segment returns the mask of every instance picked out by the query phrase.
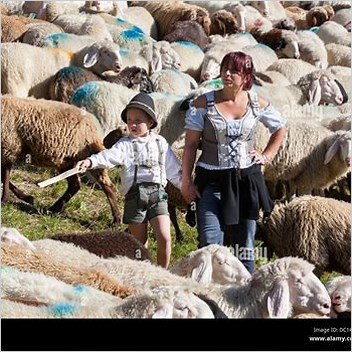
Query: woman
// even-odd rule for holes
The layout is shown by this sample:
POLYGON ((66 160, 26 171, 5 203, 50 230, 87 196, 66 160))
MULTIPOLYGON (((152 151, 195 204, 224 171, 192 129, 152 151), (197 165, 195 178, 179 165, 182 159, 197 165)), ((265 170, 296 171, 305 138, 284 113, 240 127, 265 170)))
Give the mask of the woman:
POLYGON ((241 52, 231 52, 224 57, 220 67, 223 86, 221 90, 209 92, 190 102, 190 107, 186 114, 186 140, 182 163, 182 194, 188 203, 197 200, 197 219, 199 248, 214 243, 223 244, 225 225, 230 234, 235 253, 250 272, 254 272, 254 254, 256 223, 261 208, 266 215, 272 211, 273 205, 267 190, 261 169, 277 152, 286 132, 285 121, 270 103, 250 90, 253 83, 253 63, 251 57, 241 52), (254 133, 258 121, 264 124, 272 134, 265 149, 261 151, 254 149, 254 133), (196 164, 194 183, 191 177, 197 150, 201 146, 202 152, 196 164))

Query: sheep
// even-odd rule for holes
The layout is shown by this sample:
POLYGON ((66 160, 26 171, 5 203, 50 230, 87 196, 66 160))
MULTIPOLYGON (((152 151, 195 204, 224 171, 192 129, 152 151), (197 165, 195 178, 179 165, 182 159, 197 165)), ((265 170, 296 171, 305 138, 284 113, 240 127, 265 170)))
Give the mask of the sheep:
POLYGON ((247 284, 239 287, 237 286, 211 287, 205 295, 214 300, 229 318, 288 318, 301 313, 315 313, 321 315, 326 315, 330 313, 331 302, 324 286, 320 281, 313 273, 314 266, 308 262, 300 258, 290 257, 285 257, 264 265, 255 271, 247 284))
POLYGON ((194 43, 198 46, 203 50, 209 42, 209 38, 204 31, 203 27, 197 22, 189 20, 187 21, 179 21, 174 24, 171 32, 162 38, 162 40, 165 40, 171 43, 176 42, 185 41, 194 43))
POLYGON ((180 65, 179 69, 180 71, 188 74, 192 77, 198 82, 200 77, 200 74, 204 57, 204 53, 202 49, 197 45, 193 43, 186 41, 182 41, 178 42, 173 42, 171 45, 172 49, 178 54, 180 61, 180 65))
POLYGON ((332 318, 345 317, 343 316, 351 317, 351 276, 338 276, 328 281, 325 285, 331 298, 332 304, 332 310, 330 314, 332 318))
POLYGON ((351 29, 351 16, 352 12, 351 8, 345 8, 347 9, 342 9, 336 12, 334 16, 331 17, 331 21, 334 21, 338 23, 348 30, 350 33, 351 29))
POLYGON ((268 218, 265 224, 258 222, 259 228, 257 235, 257 239, 263 240, 264 244, 273 250, 277 256, 282 257, 290 255, 301 257, 315 265, 315 271, 316 275, 321 276, 324 271, 337 271, 347 275, 351 273, 351 251, 350 247, 351 235, 351 204, 334 199, 315 196, 303 196, 295 198, 287 204, 276 204, 274 209, 268 218))
POLYGON ((13 267, 23 271, 36 272, 40 272, 47 275, 52 276, 69 284, 75 285, 80 284, 88 285, 105 292, 119 297, 124 298, 134 293, 135 289, 131 287, 121 284, 101 270, 92 268, 87 269, 80 266, 67 265, 61 262, 53 260, 51 256, 45 254, 39 251, 32 251, 18 245, 2 243, 1 252, 2 265, 13 267))
POLYGON ((275 51, 278 57, 281 58, 285 57, 288 58, 294 58, 298 59, 300 56, 300 52, 298 44, 299 40, 298 36, 294 32, 287 30, 274 28, 266 32, 262 32, 257 29, 251 31, 251 33, 258 42, 264 44, 268 46, 275 51))
POLYGON ((66 242, 72 243, 81 248, 83 248, 100 257, 106 258, 113 257, 117 255, 123 255, 135 260, 151 260, 151 258, 148 249, 143 246, 134 236, 126 232, 120 232, 104 231, 102 232, 91 232, 79 234, 58 234, 50 237, 51 239, 66 242))
POLYGON ((317 32, 317 34, 324 43, 327 44, 332 43, 339 44, 351 47, 351 42, 350 33, 341 25, 336 22, 332 21, 325 21, 319 28, 317 32))
MULTIPOLYGON (((13 191, 16 196, 25 201, 33 204, 34 200, 32 196, 27 196, 9 181, 12 164, 20 162, 29 162, 35 165, 55 168, 61 172, 65 171, 73 167, 77 161, 85 158, 104 149, 102 138, 97 127, 96 120, 94 116, 75 107, 64 103, 43 100, 27 99, 8 96, 2 96, 2 105, 1 164, 2 179, 3 185, 2 202, 6 202, 9 198, 9 188, 13 191)), ((121 218, 117 203, 116 192, 106 170, 101 169, 91 172, 104 191, 108 199, 115 222, 119 223, 121 218)), ((60 212, 70 199, 80 189, 80 177, 76 174, 67 179, 68 187, 66 191, 48 210, 54 212, 60 212)))
POLYGON ((173 24, 178 21, 193 20, 197 22, 202 25, 206 34, 209 35, 210 20, 208 11, 199 6, 178 2, 169 3, 171 2, 141 2, 137 2, 137 6, 142 6, 146 8, 152 15, 156 22, 158 27, 159 38, 163 38, 163 37, 171 32, 173 24))
POLYGON ((62 49, 66 51, 75 53, 79 51, 88 45, 91 45, 97 41, 89 36, 72 34, 70 33, 55 33, 45 37, 42 42, 42 47, 62 49))
POLYGON ((322 125, 331 131, 335 132, 341 130, 346 131, 350 131, 351 129, 351 114, 346 114, 348 115, 342 115, 332 119, 330 118, 325 119, 321 121, 322 125))
POLYGON ((119 52, 121 53, 123 67, 128 66, 135 65, 139 67, 143 68, 147 71, 149 75, 161 70, 163 68, 171 68, 180 69, 180 57, 167 41, 160 41, 152 44, 143 46, 138 52, 131 51, 123 49, 119 52))
POLYGON ((112 70, 115 72, 119 72, 121 68, 121 58, 119 54, 119 47, 115 44, 105 41, 97 42, 84 48, 73 55, 67 52, 59 50, 55 51, 34 46, 22 43, 6 43, 2 45, 1 56, 2 61, 1 72, 1 79, 2 83, 1 90, 2 94, 11 94, 20 97, 26 97, 30 95, 39 98, 48 98, 50 78, 61 68, 72 65, 88 68, 93 72, 99 75, 106 71, 112 70), (37 65, 39 61, 42 65, 37 65))
POLYGON ((237 21, 235 17, 231 12, 224 10, 219 10, 211 15, 210 35, 220 34, 220 35, 224 36, 230 34, 234 34, 240 31, 237 21))
POLYGON ((179 289, 176 287, 162 287, 151 290, 147 290, 133 296, 124 299, 122 303, 115 307, 112 314, 113 317, 122 318, 178 318, 176 319, 195 318, 199 319, 206 318, 214 318, 214 315, 209 306, 200 298, 193 294, 191 290, 179 289))
MULTIPOLYGON (((73 92, 81 85, 90 81, 102 81, 101 77, 86 69, 73 66, 65 67, 59 70, 51 81, 50 86, 50 99, 60 101, 66 103, 70 103, 73 92)), ((104 75, 104 79, 109 82, 123 85, 134 90, 143 91, 147 93, 151 93, 154 90, 153 85, 145 69, 134 66, 130 67, 126 67, 116 75, 104 75)))
POLYGON ((255 72, 255 80, 259 82, 261 86, 268 85, 283 86, 287 86, 291 85, 291 83, 284 75, 277 71, 270 71, 266 70, 259 72, 255 72))
POLYGON ((323 41, 319 38, 317 34, 308 30, 303 31, 298 31, 297 33, 300 56, 300 59, 307 62, 312 64, 318 68, 323 69, 327 68, 328 64, 327 50, 326 49, 323 41))
POLYGON ((1 242, 18 244, 30 249, 34 250, 35 248, 33 244, 15 228, 1 227, 1 242))
POLYGON ((178 95, 182 95, 187 94, 198 87, 197 82, 189 75, 178 70, 172 69, 163 69, 163 70, 156 72, 152 75, 150 77, 155 92, 161 92, 173 94, 178 95))
POLYGON ((9 42, 13 42, 22 40, 23 36, 26 32, 31 24, 40 23, 46 23, 43 21, 34 19, 30 19, 26 17, 22 16, 17 16, 15 15, 9 16, 2 14, 1 19, 1 43, 9 42))
POLYGON ((255 71, 264 71, 272 64, 279 59, 278 58, 275 52, 269 46, 261 44, 256 44, 254 45, 246 46, 241 49, 241 51, 252 57, 253 64, 255 71))
POLYGON ((318 69, 313 65, 309 63, 302 60, 294 59, 284 59, 279 59, 268 67, 267 67, 266 71, 275 71, 279 72, 285 76, 292 84, 296 84, 302 76, 306 75, 318 69))
POLYGON ((220 42, 216 41, 210 44, 207 48, 201 68, 200 80, 204 81, 216 78, 220 75, 220 66, 222 58, 230 51, 242 50, 243 47, 257 44, 257 42, 251 34, 247 33, 236 33, 238 34, 231 35, 227 38, 221 41, 220 42))
MULTIPOLYGON (((290 181, 290 188, 288 192, 288 198, 295 194, 301 195, 310 193, 315 189, 323 189, 327 188, 340 178, 347 174, 350 166, 351 150, 351 131, 342 131, 332 132, 317 123, 300 120, 287 122, 287 132, 281 145, 277 153, 271 162, 265 165, 264 175, 266 180, 271 182, 286 181, 290 181)), ((268 139, 268 133, 261 123, 257 127, 256 144, 257 150, 263 150, 268 139)))
MULTIPOLYGON (((105 134, 117 128, 126 126, 121 119, 121 112, 136 92, 131 89, 106 82, 89 82, 76 89, 71 100, 72 104, 85 109, 95 115, 99 121, 105 134)), ((179 109, 184 97, 165 93, 156 93, 154 92, 150 94, 154 100, 156 114, 159 118, 159 122, 155 132, 161 134, 172 146, 184 133, 184 118, 185 112, 180 112, 179 109)))
POLYGON ((39 272, 27 272, 21 271, 14 267, 2 267, 1 272, 1 298, 41 305, 50 305, 64 301, 79 305, 86 305, 90 306, 103 304, 112 306, 121 303, 121 298, 96 289, 90 286, 81 285, 70 285, 53 277, 47 276, 39 272))
POLYGON ((63 31, 60 27, 55 25, 51 23, 45 22, 47 23, 40 23, 31 25, 28 29, 24 34, 22 40, 22 42, 36 46, 41 47, 44 45, 44 39, 53 34, 62 33, 63 31))
POLYGON ((250 274, 239 260, 233 255, 227 247, 222 246, 215 244, 210 245, 189 253, 186 257, 181 259, 172 266, 169 270, 173 273, 185 277, 189 277, 198 282, 208 284, 212 282, 223 285, 228 284, 235 284, 240 285, 244 284, 249 280, 251 276, 250 274))
POLYGON ((340 105, 346 102, 348 98, 345 90, 342 84, 336 80, 336 76, 332 74, 326 70, 318 70, 310 73, 300 78, 297 84, 301 88, 310 104, 318 105, 320 103, 325 103, 329 104, 340 105))
POLYGON ((350 70, 351 64, 351 48, 348 47, 344 45, 334 43, 330 43, 325 46, 327 53, 327 57, 329 65, 330 66, 338 65, 341 66, 345 66, 349 68, 350 70))
POLYGON ((116 318, 152 318, 156 319, 161 318, 199 318, 214 318, 214 314, 208 304, 189 291, 183 290, 178 291, 171 287, 164 287, 153 290, 147 290, 142 293, 135 295, 125 299, 118 304, 113 305, 109 304, 89 305, 79 305, 66 301, 46 306, 40 306, 34 307, 16 300, 1 299, 1 316, 7 318, 116 318))

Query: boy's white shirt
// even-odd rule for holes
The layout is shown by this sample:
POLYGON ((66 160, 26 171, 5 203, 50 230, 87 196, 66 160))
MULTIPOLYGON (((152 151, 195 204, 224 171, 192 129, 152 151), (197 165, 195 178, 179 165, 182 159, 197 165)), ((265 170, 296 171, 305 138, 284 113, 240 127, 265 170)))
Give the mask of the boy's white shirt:
POLYGON ((175 186, 180 189, 181 185, 181 167, 179 161, 167 142, 164 137, 151 132, 148 136, 144 137, 135 138, 128 136, 122 138, 110 148, 89 157, 92 163, 91 168, 112 168, 116 166, 122 166, 120 177, 121 183, 119 188, 122 195, 125 195, 133 184, 136 163, 138 165, 137 174, 137 183, 144 182, 152 182, 160 184, 165 187, 168 180, 175 186), (164 170, 160 173, 160 163, 164 170), (148 167, 142 166, 147 164, 148 167), (161 151, 161 159, 159 156, 161 151))

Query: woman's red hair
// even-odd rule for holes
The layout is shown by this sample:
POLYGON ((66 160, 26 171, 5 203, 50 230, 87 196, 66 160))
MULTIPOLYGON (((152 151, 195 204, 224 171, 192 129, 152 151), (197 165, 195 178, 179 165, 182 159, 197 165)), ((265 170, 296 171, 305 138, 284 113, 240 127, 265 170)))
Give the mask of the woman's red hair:
POLYGON ((243 88, 244 90, 248 90, 252 88, 254 77, 254 71, 253 62, 251 56, 239 51, 231 52, 225 55, 221 62, 220 69, 222 72, 223 68, 229 68, 233 69, 238 72, 243 73, 245 81, 243 88))

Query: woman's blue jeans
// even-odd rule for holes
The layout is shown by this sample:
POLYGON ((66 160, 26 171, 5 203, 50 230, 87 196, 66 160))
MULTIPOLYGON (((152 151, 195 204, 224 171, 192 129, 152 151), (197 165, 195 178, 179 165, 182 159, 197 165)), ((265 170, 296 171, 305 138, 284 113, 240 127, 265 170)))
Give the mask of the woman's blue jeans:
MULTIPOLYGON (((222 205, 220 191, 220 187, 213 183, 209 183, 204 189, 201 197, 197 203, 197 223, 199 248, 212 244, 218 244, 223 245, 224 239, 224 228, 221 210, 222 205)), ((235 255, 244 265, 251 274, 254 270, 254 265, 255 261, 254 254, 255 242, 256 224, 256 220, 248 219, 241 219, 239 224, 230 226, 231 236, 231 245, 233 246, 235 255)))

